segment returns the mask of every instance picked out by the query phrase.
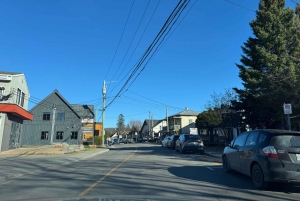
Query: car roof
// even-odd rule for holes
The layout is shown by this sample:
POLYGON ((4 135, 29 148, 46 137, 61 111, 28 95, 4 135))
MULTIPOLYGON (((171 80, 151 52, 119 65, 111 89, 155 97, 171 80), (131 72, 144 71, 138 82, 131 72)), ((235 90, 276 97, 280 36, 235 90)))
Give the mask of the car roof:
POLYGON ((257 130, 250 130, 253 131, 262 131, 266 132, 270 134, 276 134, 274 135, 279 134, 295 134, 300 135, 300 132, 298 131, 283 130, 277 129, 259 129, 257 130))

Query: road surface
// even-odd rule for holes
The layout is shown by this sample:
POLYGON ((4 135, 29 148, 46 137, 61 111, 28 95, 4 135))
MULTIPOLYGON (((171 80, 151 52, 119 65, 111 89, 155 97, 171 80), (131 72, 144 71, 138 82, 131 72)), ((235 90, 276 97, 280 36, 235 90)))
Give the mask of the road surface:
POLYGON ((125 200, 227 200, 300 200, 300 186, 294 185, 273 185, 270 189, 262 191, 254 188, 249 177, 236 173, 227 174, 223 172, 220 158, 206 155, 190 154, 181 155, 173 150, 166 149, 156 144, 144 143, 114 145, 108 152, 87 151, 79 154, 70 154, 55 156, 48 155, 28 156, 0 156, 1 165, 0 176, 0 200, 73 200, 97 198, 97 200, 125 200))

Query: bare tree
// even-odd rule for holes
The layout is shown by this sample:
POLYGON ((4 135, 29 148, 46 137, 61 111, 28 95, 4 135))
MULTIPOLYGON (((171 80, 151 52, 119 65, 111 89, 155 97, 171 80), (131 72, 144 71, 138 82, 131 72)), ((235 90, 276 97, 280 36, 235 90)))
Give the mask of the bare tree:
POLYGON ((205 107, 207 111, 214 111, 222 117, 222 122, 216 127, 218 127, 221 134, 227 138, 229 137, 228 134, 228 128, 232 127, 232 110, 232 106, 231 102, 235 100, 237 100, 237 95, 233 89, 229 88, 230 89, 225 89, 225 92, 221 93, 216 93, 214 92, 211 96, 211 100, 207 102, 207 104, 203 107, 205 107))
POLYGON ((139 132, 142 126, 142 121, 138 120, 132 120, 134 119, 130 120, 129 124, 131 129, 131 131, 135 132, 139 132))

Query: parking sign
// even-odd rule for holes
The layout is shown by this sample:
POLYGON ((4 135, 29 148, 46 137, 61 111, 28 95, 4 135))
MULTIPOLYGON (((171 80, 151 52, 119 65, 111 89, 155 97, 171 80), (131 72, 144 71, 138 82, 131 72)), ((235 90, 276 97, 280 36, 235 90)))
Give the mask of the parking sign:
POLYGON ((283 105, 284 113, 285 114, 292 114, 292 108, 291 104, 285 104, 283 105))

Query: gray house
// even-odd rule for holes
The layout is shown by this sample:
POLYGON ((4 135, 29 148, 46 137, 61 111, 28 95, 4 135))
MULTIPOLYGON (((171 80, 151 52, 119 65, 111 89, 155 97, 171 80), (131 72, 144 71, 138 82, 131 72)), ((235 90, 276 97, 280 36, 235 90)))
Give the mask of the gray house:
POLYGON ((71 144, 79 144, 82 139, 82 119, 94 119, 94 105, 87 105, 69 104, 67 100, 56 90, 54 91, 29 111, 34 115, 34 119, 31 121, 24 121, 23 135, 21 143, 22 146, 35 145, 47 145, 65 142, 71 144))

